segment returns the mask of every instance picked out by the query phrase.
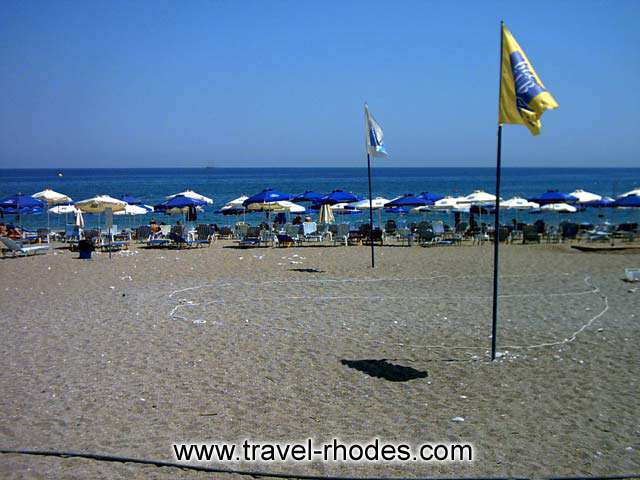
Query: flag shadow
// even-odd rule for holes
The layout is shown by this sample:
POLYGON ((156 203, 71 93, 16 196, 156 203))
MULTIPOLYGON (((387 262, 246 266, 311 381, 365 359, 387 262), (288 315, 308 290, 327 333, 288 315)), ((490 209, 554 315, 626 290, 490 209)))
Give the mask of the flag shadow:
POLYGON ((343 359, 339 361, 341 364, 359 371, 373 377, 380 378, 394 382, 404 382, 416 379, 425 378, 428 376, 427 372, 414 369, 415 368, 393 364, 384 359, 379 359, 349 360, 343 359))

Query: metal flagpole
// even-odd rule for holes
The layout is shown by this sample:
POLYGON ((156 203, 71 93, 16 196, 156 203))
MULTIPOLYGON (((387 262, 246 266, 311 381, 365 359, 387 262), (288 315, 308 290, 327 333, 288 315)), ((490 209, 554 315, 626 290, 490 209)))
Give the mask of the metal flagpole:
POLYGON ((370 158, 370 154, 367 148, 368 181, 369 199, 369 214, 370 220, 369 239, 371 246, 371 267, 375 268, 374 250, 373 235, 373 219, 372 196, 371 171, 370 158))
MULTIPOLYGON (((498 306, 499 274, 499 256, 500 224, 499 220, 500 210, 500 192, 501 170, 501 154, 502 132, 502 124, 499 122, 498 127, 497 138, 496 188, 496 200, 494 224, 494 258, 493 281, 493 297, 492 320, 492 329, 491 360, 494 361, 496 357, 496 344, 497 328, 498 306)), ((499 80, 500 84, 499 91, 499 110, 500 108, 502 77, 503 49, 503 23, 501 20, 500 27, 500 71, 499 80)))

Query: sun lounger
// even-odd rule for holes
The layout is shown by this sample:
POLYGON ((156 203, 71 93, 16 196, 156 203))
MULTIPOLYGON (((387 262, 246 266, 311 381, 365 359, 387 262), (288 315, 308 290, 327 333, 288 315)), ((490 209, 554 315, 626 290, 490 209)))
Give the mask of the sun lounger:
POLYGON ((350 227, 349 224, 344 223, 336 225, 336 231, 333 237, 333 241, 334 245, 339 242, 345 244, 343 245, 348 246, 349 232, 350 227))
POLYGON ((49 246, 38 245, 30 246, 24 246, 22 242, 18 241, 15 241, 5 237, 0 237, 0 241, 5 247, 2 251, 6 250, 12 253, 13 256, 20 255, 27 255, 31 254, 44 253, 49 250, 49 246))
POLYGON ((303 229, 304 239, 308 241, 310 240, 321 241, 323 236, 318 233, 317 226, 316 222, 303 222, 303 229))

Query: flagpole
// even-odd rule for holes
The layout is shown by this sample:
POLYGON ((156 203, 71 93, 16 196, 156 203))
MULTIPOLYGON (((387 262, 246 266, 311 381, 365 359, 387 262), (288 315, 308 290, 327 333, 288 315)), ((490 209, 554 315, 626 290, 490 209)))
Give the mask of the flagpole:
POLYGON ((373 233, 373 219, 372 196, 371 169, 370 160, 370 154, 368 150, 367 151, 368 180, 369 200, 369 214, 370 220, 369 239, 371 246, 371 267, 375 268, 374 252, 373 233))
MULTIPOLYGON (((494 257, 493 280, 493 296, 492 319, 492 329, 491 360, 494 361, 496 357, 496 346, 497 328, 498 306, 499 274, 499 256, 500 224, 499 220, 500 210, 500 194, 501 170, 502 124, 498 123, 497 140, 496 179, 496 204, 494 212, 495 216, 494 221, 494 257)), ((499 92, 499 110, 500 110, 502 75, 503 51, 503 20, 500 23, 500 59, 499 92)))

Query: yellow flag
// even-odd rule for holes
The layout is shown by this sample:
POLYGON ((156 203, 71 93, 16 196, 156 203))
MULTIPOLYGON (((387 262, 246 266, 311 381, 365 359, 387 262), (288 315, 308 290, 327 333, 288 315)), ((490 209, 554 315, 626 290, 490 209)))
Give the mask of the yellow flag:
POLYGON ((523 124, 527 126, 533 135, 539 134, 541 126, 541 116, 548 109, 559 108, 558 104, 553 97, 545 88, 525 54, 508 29, 502 23, 502 54, 499 117, 499 124, 523 124))

